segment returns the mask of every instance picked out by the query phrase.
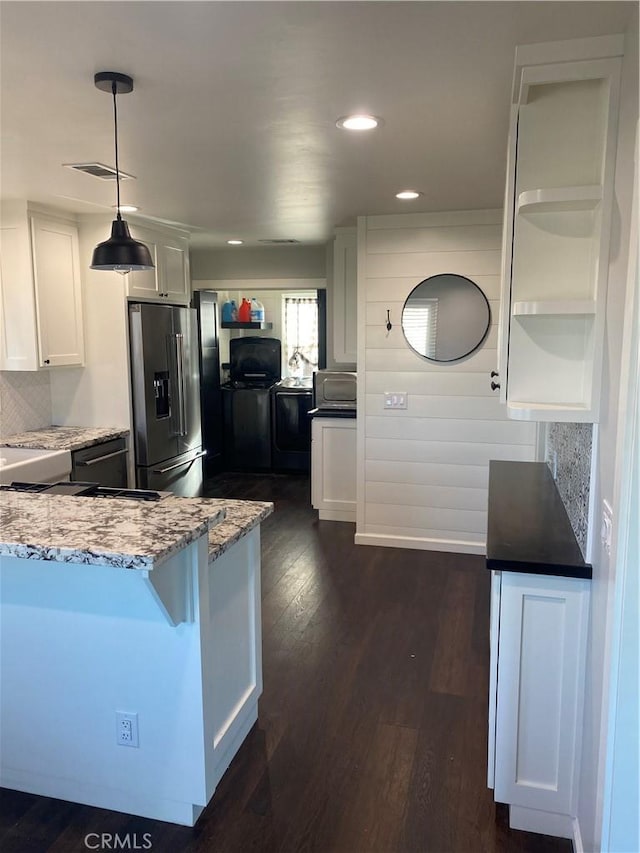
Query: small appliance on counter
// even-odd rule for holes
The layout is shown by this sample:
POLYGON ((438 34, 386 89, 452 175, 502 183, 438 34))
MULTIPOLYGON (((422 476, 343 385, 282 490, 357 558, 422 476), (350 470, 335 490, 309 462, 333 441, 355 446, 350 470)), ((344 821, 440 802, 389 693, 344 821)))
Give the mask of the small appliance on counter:
POLYGON ((341 372, 329 370, 319 370, 313 373, 313 407, 322 410, 332 410, 343 411, 347 410, 355 412, 357 396, 357 374, 350 372, 341 372))
POLYGON ((270 470, 272 465, 271 414, 271 401, 270 388, 281 379, 281 342, 277 338, 251 337, 235 338, 230 340, 230 380, 222 386, 225 456, 226 465, 230 470, 259 471, 270 470))

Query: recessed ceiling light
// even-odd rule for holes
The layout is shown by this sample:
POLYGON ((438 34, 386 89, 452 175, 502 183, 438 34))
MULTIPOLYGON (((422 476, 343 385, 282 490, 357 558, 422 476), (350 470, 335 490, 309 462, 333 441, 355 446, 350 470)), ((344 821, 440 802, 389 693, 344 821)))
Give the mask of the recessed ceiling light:
POLYGON ((382 119, 368 114, 354 114, 356 115, 345 116, 340 118, 336 121, 336 125, 340 128, 359 131, 366 130, 370 130, 382 125, 383 123, 382 119))
MULTIPOLYGON (((139 210, 137 206, 126 204, 120 204, 120 211, 123 213, 133 213, 139 210)), ((112 205, 112 209, 117 209, 117 205, 112 205)))
POLYGON ((231 239, 226 241, 228 245, 241 245, 245 242, 244 241, 239 239, 231 239))
POLYGON ((407 190, 396 193, 396 198, 403 200, 413 200, 423 195, 423 193, 419 191, 411 190, 407 190))

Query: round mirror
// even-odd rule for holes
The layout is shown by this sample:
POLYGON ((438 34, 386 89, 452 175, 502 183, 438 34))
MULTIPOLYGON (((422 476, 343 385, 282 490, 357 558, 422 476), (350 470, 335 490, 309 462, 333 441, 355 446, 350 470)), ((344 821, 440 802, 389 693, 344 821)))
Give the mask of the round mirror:
POLYGON ((402 328, 407 342, 418 354, 427 359, 438 362, 456 361, 470 354, 480 346, 487 334, 490 324, 490 306, 482 290, 471 280, 457 274, 438 274, 422 281, 412 290, 405 302, 402 313, 402 328))

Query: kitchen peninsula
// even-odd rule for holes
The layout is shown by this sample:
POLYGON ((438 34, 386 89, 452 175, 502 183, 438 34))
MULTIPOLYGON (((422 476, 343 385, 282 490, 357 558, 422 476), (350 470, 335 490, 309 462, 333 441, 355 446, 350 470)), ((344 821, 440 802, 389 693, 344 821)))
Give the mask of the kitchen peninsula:
POLYGON ((2 491, 0 497, 1 706, 0 781, 1 786, 192 826, 212 796, 220 779, 257 717, 257 702, 262 690, 260 595, 260 524, 274 509, 270 503, 169 497, 153 502, 2 491))

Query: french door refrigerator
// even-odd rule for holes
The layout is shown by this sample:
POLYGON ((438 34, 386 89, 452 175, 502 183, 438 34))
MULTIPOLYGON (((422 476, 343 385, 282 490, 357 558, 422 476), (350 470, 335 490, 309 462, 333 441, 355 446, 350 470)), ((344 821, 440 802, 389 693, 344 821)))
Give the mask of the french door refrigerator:
POLYGON ((201 493, 203 477, 203 456, 200 408, 199 365, 196 313, 193 309, 149 303, 131 303, 129 309, 130 347, 136 469, 136 483, 138 488, 169 491, 181 496, 196 496, 201 493))

